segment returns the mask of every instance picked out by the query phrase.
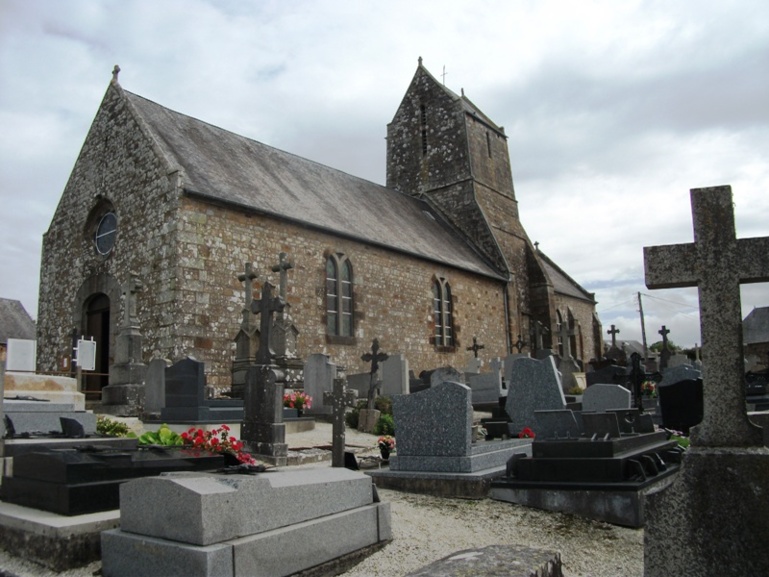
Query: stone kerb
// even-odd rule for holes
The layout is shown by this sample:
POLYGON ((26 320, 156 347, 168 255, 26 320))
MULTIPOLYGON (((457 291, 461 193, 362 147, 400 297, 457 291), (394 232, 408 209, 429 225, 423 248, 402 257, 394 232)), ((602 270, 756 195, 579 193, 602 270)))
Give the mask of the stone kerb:
POLYGON ((47 400, 54 403, 71 403, 76 411, 85 411, 85 395, 77 390, 77 383, 76 379, 68 377, 22 373, 15 373, 8 370, 5 374, 5 396, 32 396, 36 398, 47 400))
POLYGON ((393 397, 393 412, 398 438, 397 455, 401 457, 428 455, 437 457, 464 456, 470 454, 472 417, 471 392, 468 386, 455 382, 445 382, 437 386, 409 395, 402 395, 393 397))

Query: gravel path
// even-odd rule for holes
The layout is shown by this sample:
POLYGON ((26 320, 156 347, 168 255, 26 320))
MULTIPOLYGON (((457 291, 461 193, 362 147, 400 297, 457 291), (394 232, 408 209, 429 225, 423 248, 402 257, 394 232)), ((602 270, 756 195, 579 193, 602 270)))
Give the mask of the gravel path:
MULTIPOLYGON (((567 577, 643 577, 643 530, 618 527, 565 514, 541 511, 490 499, 480 500, 447 499, 380 489, 379 493, 382 500, 391 504, 394 539, 386 547, 372 555, 344 574, 348 577, 399 577, 460 550, 499 544, 525 545, 560 552, 567 577)), ((99 562, 77 569, 57 574, 0 550, 0 577, 91 577, 102 568, 99 562)), ((329 424, 317 423, 315 430, 288 435, 289 448, 309 447, 331 443, 331 429, 329 424)), ((376 454, 376 436, 348 430, 345 441, 360 455, 376 454)), ((303 467, 330 466, 328 462, 303 467)))

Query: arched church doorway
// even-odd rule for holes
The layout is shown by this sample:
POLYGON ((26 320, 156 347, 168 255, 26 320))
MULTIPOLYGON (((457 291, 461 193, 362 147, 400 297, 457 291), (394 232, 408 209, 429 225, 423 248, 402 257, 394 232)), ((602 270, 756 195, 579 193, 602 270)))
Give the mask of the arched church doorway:
POLYGON ((108 385, 108 376, 110 352, 109 348, 110 340, 110 300, 108 296, 100 292, 88 300, 85 307, 85 332, 86 338, 92 338, 96 343, 95 371, 84 374, 83 383, 83 390, 86 394, 86 400, 97 401, 101 400, 101 389, 108 385))

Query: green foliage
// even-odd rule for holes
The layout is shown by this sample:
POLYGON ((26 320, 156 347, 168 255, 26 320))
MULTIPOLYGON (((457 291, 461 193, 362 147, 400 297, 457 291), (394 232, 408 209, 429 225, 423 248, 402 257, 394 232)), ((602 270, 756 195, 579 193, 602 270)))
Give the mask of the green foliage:
MULTIPOLYGON (((663 341, 657 341, 648 347, 650 351, 658 353, 662 351, 663 341)), ((680 348, 672 340, 668 339, 667 341, 668 349, 672 351, 678 351, 680 348)))
MULTIPOLYGON (((346 426, 353 429, 357 429, 359 422, 359 414, 361 409, 365 409, 367 406, 367 399, 362 399, 357 402, 356 406, 345 414, 345 420, 346 426)), ((392 423, 392 399, 388 396, 380 396, 375 399, 374 408, 380 411, 381 414, 380 419, 385 416, 391 417, 390 418, 389 422, 392 423)), ((381 434, 392 434, 392 432, 386 432, 381 434)), ((376 434, 380 434, 376 430, 375 431, 376 434)))
POLYGON ((124 437, 135 438, 136 435, 132 432, 126 424, 122 422, 113 420, 104 416, 97 416, 97 422, 96 427, 97 433, 105 436, 118 437, 124 437))
POLYGON ((374 434, 381 435, 387 435, 394 436, 395 432, 395 429, 393 417, 391 414, 381 414, 381 415, 375 426, 374 430, 374 434))
POLYGON ((142 434, 139 438, 139 444, 147 445, 180 446, 184 444, 184 440, 180 435, 173 431, 164 423, 156 432, 148 431, 142 434))
POLYGON ((689 447, 690 441, 688 437, 687 437, 674 434, 670 436, 670 440, 672 440, 676 441, 679 445, 680 446, 684 448, 688 448, 689 447))

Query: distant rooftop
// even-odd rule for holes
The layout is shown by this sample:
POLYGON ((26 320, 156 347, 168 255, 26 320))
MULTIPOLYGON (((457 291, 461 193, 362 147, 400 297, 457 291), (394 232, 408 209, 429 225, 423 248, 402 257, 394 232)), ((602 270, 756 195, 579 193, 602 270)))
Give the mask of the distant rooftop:
POLYGON ((9 338, 34 340, 36 337, 36 326, 34 321, 25 309, 20 301, 8 299, 0 298, 0 344, 6 345, 9 338))

